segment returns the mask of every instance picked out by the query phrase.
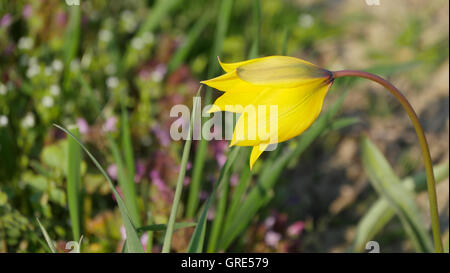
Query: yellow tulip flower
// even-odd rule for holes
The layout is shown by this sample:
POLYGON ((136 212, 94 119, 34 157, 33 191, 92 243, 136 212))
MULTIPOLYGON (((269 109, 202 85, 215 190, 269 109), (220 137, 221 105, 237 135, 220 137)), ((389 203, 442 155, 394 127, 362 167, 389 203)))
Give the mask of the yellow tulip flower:
POLYGON ((200 82, 225 93, 215 101, 209 112, 228 111, 241 114, 236 124, 230 146, 254 146, 249 160, 251 168, 268 145, 285 141, 301 134, 316 120, 321 111, 324 98, 333 82, 333 73, 303 60, 297 58, 284 56, 271 56, 235 63, 225 63, 219 62, 226 74, 200 82))

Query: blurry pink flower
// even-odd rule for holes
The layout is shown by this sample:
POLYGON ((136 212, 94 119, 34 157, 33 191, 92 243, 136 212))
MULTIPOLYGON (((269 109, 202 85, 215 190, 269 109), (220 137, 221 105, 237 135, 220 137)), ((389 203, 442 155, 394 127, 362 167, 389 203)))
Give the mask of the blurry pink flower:
POLYGON ((230 182, 231 186, 235 186, 238 185, 239 181, 239 176, 237 174, 233 174, 230 178, 230 182))
POLYGON ((299 236, 303 230, 305 226, 305 223, 302 221, 296 221, 288 227, 287 231, 288 235, 293 236, 299 236))
POLYGON ((149 70, 144 68, 144 69, 139 70, 138 75, 142 80, 146 80, 150 78, 151 74, 149 70))
POLYGON ((190 181, 190 177, 185 177, 184 181, 183 182, 184 187, 185 186, 189 185, 191 180, 190 181))
POLYGON ((264 226, 268 229, 271 229, 274 225, 276 221, 276 218, 274 216, 270 216, 266 218, 264 222, 264 226))
POLYGON ((121 239, 124 241, 125 239, 126 241, 126 231, 124 226, 122 225, 120 228, 121 239))
POLYGON ((0 20, 0 27, 7 27, 11 24, 12 20, 12 16, 8 13, 4 15, 0 20))
POLYGON ((136 169, 135 178, 134 178, 136 183, 139 183, 142 179, 145 173, 145 165, 141 162, 138 161, 136 165, 136 169))
POLYGON ((209 195, 208 192, 204 191, 201 191, 200 194, 200 200, 206 200, 207 199, 209 195))
POLYGON ((114 116, 110 117, 105 121, 105 122, 103 126, 104 131, 107 132, 111 132, 116 130, 117 118, 114 116))
POLYGON ((148 240, 148 233, 146 232, 141 236, 140 241, 141 243, 143 248, 146 249, 146 247, 148 240))
POLYGON ((63 26, 66 25, 67 21, 67 14, 64 12, 60 12, 57 14, 57 18, 56 21, 59 26, 63 26))
POLYGON ((114 164, 112 164, 108 166, 107 171, 108 175, 114 180, 118 179, 117 178, 118 170, 117 171, 117 166, 114 164))
POLYGON ((152 129, 152 130, 158 139, 161 145, 165 147, 167 147, 170 143, 171 140, 169 134, 166 130, 160 129, 162 128, 158 125, 155 125, 152 129))
POLYGON ((150 174, 151 180, 152 178, 152 183, 159 189, 157 190, 164 192, 168 190, 168 189, 164 181, 160 178, 160 174, 158 170, 152 170, 150 174))
POLYGON ((272 231, 268 231, 265 235, 265 241, 267 245, 274 247, 277 245, 281 238, 281 235, 279 233, 272 231))
POLYGON ((86 120, 82 118, 78 118, 76 122, 79 129, 79 132, 82 134, 87 134, 89 131, 89 126, 86 120))
POLYGON ((218 164, 220 168, 225 164, 227 157, 225 153, 228 147, 228 142, 224 140, 221 140, 213 142, 214 148, 215 157, 218 164))
POLYGON ((215 216, 215 210, 212 208, 211 207, 208 211, 207 215, 207 219, 209 220, 213 220, 215 216))
POLYGON ((31 4, 26 4, 28 5, 25 5, 22 11, 22 14, 24 18, 29 18, 32 14, 32 8, 31 4))

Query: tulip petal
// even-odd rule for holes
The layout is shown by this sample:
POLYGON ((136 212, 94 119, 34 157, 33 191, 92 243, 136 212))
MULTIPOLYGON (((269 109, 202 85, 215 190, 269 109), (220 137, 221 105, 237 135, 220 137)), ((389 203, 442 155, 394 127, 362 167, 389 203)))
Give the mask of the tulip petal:
POLYGON ((271 144, 285 141, 294 137, 304 132, 315 120, 319 114, 322 108, 324 98, 331 84, 316 84, 306 85, 300 87, 288 89, 281 89, 276 91, 270 90, 263 96, 258 97, 250 104, 245 109, 237 121, 233 135, 233 138, 230 145, 245 146, 254 146, 261 143, 267 142, 271 144), (278 112, 275 117, 270 118, 271 106, 276 106, 278 112), (266 116, 261 116, 258 107, 266 106, 266 116))
POLYGON ((308 84, 319 79, 322 81, 331 77, 331 72, 328 71, 303 60, 296 58, 284 56, 270 56, 272 57, 261 58, 255 61, 240 65, 236 68, 237 76, 241 79, 255 85, 271 85, 279 87, 290 88, 305 84, 308 84))
POLYGON ((239 67, 243 65, 248 64, 262 60, 267 58, 271 58, 270 55, 269 57, 265 57, 252 59, 244 61, 231 63, 227 63, 221 62, 220 58, 218 56, 218 60, 220 65, 225 72, 231 72, 235 70, 239 67))
POLYGON ((263 90, 259 92, 253 91, 231 92, 226 92, 218 98, 216 100, 213 105, 217 107, 213 107, 207 112, 210 113, 221 111, 225 111, 237 113, 242 113, 245 108, 259 97, 264 96, 268 90, 268 88, 260 88, 263 90))
POLYGON ((253 166, 256 161, 265 150, 269 144, 262 144, 258 145, 255 145, 252 150, 250 158, 250 168, 251 170, 253 166))
POLYGON ((209 80, 201 81, 201 83, 209 86, 218 90, 225 92, 232 92, 253 91, 257 91, 261 90, 261 86, 256 86, 250 83, 244 81, 237 77, 236 71, 233 71, 220 76, 209 80))

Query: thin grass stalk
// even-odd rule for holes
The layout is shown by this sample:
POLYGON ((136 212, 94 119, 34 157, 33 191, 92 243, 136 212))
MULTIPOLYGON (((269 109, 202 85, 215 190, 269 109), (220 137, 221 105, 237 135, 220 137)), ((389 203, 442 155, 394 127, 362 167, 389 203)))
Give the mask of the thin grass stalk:
POLYGON ((164 253, 169 253, 170 251, 175 222, 181 196, 183 184, 185 176, 192 140, 193 128, 194 122, 196 119, 196 115, 198 111, 199 103, 200 98, 199 97, 202 86, 199 87, 196 97, 194 101, 187 138, 184 147, 181 161, 180 170, 178 177, 173 201, 166 232, 165 235, 162 251, 164 253))

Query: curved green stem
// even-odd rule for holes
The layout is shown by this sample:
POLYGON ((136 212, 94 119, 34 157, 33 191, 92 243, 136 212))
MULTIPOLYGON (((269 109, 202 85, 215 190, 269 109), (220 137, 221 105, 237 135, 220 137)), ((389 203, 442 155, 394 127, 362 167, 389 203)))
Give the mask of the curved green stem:
POLYGON ((433 236, 435 248, 435 252, 439 253, 443 253, 443 248, 440 229, 438 208, 437 203, 436 190, 431 158, 429 149, 424 132, 416 113, 411 105, 402 93, 388 81, 376 75, 364 71, 346 70, 342 70, 333 72, 333 78, 337 78, 351 76, 365 78, 378 83, 391 92, 397 99, 407 113, 415 129, 420 145, 425 166, 426 175, 431 219, 433 236))

